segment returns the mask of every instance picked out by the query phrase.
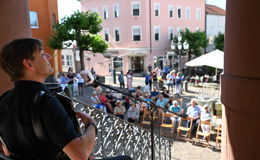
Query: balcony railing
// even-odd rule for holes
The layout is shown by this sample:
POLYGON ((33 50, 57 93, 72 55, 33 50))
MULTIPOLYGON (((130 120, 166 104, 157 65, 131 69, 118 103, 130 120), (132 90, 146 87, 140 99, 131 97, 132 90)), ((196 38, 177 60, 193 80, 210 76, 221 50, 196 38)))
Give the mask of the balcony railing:
MULTIPOLYGON (((75 99, 72 99, 75 108, 90 115, 96 119, 97 123, 98 133, 96 139, 96 144, 94 150, 92 154, 95 158, 104 158, 116 156, 121 155, 127 155, 136 160, 150 160, 152 155, 151 148, 151 132, 150 130, 128 122, 116 117, 113 115, 109 114, 97 109, 90 106, 85 103, 75 99)), ((159 134, 154 134, 154 159, 159 160, 170 160, 172 156, 171 153, 171 148, 173 141, 164 137, 159 136, 159 134)), ((83 129, 83 124, 81 125, 82 129, 83 129)))

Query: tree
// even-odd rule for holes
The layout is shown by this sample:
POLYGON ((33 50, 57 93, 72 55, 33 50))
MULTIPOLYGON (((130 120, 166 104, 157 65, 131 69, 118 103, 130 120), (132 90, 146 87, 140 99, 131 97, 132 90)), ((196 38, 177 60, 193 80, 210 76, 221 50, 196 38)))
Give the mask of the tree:
POLYGON ((83 12, 75 11, 71 16, 63 18, 61 21, 61 23, 57 23, 54 27, 54 32, 52 36, 49 40, 49 44, 50 48, 55 49, 61 49, 66 48, 72 45, 73 42, 76 42, 76 44, 79 50, 80 56, 80 60, 81 70, 85 70, 84 61, 84 51, 91 51, 95 53, 102 53, 106 50, 108 46, 101 36, 97 34, 97 33, 101 31, 101 19, 97 13, 87 12, 83 12))
MULTIPOLYGON (((198 31, 194 32, 190 32, 189 29, 185 29, 187 30, 181 32, 182 39, 182 43, 184 43, 186 40, 189 44, 189 48, 186 52, 182 52, 181 56, 188 54, 188 60, 190 61, 192 55, 199 56, 202 54, 203 49, 207 47, 208 42, 207 37, 205 32, 198 31)), ((178 42, 177 38, 175 35, 174 42, 176 43, 178 42)))
POLYGON ((215 38, 214 42, 215 48, 220 50, 223 51, 224 51, 224 34, 219 32, 217 36, 215 38))

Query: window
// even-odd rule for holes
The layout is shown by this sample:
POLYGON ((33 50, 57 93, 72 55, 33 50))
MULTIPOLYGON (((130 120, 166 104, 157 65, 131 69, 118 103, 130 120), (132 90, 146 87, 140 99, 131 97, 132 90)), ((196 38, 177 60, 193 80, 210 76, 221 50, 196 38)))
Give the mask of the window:
POLYGON ((141 41, 141 27, 139 26, 133 26, 132 29, 133 41, 141 41))
POLYGON ((160 4, 158 3, 154 3, 154 6, 155 16, 159 16, 160 14, 160 4))
POLYGON ((132 15, 135 16, 139 16, 140 14, 140 2, 132 2, 132 15))
POLYGON ((56 19, 56 14, 54 12, 52 15, 52 25, 54 28, 54 24, 55 25, 57 20, 56 19))
POLYGON ((182 11, 181 7, 178 7, 177 11, 178 13, 178 18, 181 19, 182 17, 182 11))
POLYGON ((98 11, 98 9, 96 8, 92 8, 92 10, 90 10, 94 13, 97 13, 98 11))
POLYGON ((119 4, 114 4, 113 6, 114 18, 120 17, 119 16, 119 4))
POLYGON ((109 42, 109 29, 104 29, 104 36, 106 41, 109 42))
POLYGON ((103 10, 103 17, 104 19, 108 19, 108 7, 104 7, 103 10))
POLYGON ((172 27, 168 27, 168 38, 169 40, 173 40, 174 36, 174 28, 172 27))
POLYGON ((68 66, 72 66, 72 55, 66 55, 66 65, 68 66))
POLYGON ((123 69, 123 63, 122 58, 118 57, 114 57, 116 58, 113 58, 113 63, 114 69, 118 72, 122 71, 123 69))
POLYGON ((181 27, 177 27, 177 33, 179 36, 182 30, 181 27))
POLYGON ((169 17, 173 18, 174 16, 174 10, 173 5, 169 5, 168 8, 169 13, 169 17))
POLYGON ((115 29, 115 33, 114 31, 115 35, 115 41, 118 42, 120 41, 120 30, 119 29, 115 29))
POLYGON ((154 29, 154 34, 155 38, 154 39, 155 41, 159 41, 160 39, 160 27, 159 26, 155 26, 154 29))
POLYGON ((65 64, 65 57, 66 56, 62 55, 62 66, 66 65, 65 64))
POLYGON ((29 14, 30 20, 30 24, 31 28, 39 28, 38 19, 38 17, 37 12, 33 11, 30 11, 29 14))
POLYGON ((196 11, 196 18, 197 20, 201 20, 201 8, 197 8, 196 11))
POLYGON ((186 14, 186 19, 190 19, 190 7, 186 7, 186 13, 185 16, 186 14))

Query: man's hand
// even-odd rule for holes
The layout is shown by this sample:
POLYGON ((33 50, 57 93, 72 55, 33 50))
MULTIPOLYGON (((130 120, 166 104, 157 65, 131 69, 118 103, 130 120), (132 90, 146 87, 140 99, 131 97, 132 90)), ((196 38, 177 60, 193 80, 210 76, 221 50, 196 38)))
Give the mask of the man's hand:
POLYGON ((76 112, 77 118, 80 118, 80 121, 85 124, 92 123, 96 124, 96 121, 91 117, 87 114, 85 113, 80 112, 76 112))

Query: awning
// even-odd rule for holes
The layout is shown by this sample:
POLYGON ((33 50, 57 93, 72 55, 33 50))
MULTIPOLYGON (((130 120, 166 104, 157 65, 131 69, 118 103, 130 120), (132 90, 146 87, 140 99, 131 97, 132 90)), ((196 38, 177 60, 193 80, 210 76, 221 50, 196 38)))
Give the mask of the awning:
POLYGON ((184 64, 187 66, 195 67, 196 66, 204 66, 204 65, 213 67, 215 68, 224 69, 224 52, 217 49, 218 50, 215 50, 199 57, 192 60, 184 64))

